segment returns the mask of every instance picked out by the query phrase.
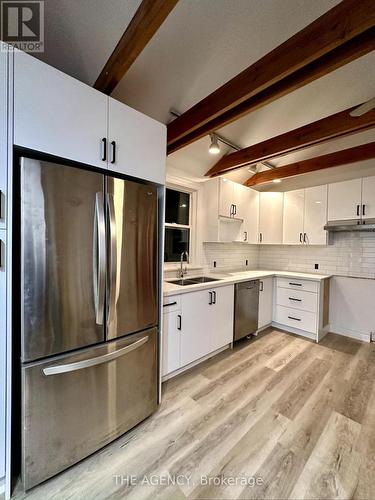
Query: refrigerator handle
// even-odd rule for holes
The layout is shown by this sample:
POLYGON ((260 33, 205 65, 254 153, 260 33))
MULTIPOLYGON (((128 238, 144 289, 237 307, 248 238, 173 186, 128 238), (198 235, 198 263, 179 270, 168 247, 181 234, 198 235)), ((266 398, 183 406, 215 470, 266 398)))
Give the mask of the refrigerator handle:
POLYGON ((112 322, 114 318, 116 307, 117 274, 117 241, 116 224, 113 195, 108 193, 107 198, 109 221, 109 240, 110 254, 109 259, 110 263, 109 280, 109 302, 108 313, 108 325, 112 322))
POLYGON ((99 191, 96 195, 93 248, 94 246, 93 257, 94 296, 96 317, 96 324, 102 325, 104 320, 105 288, 106 255, 105 217, 104 208, 103 194, 99 191))
POLYGON ((149 340, 148 335, 135 342, 127 346, 117 350, 103 355, 88 359, 71 363, 47 367, 42 370, 45 376, 61 374, 83 369, 109 362, 114 360, 142 346, 149 340))

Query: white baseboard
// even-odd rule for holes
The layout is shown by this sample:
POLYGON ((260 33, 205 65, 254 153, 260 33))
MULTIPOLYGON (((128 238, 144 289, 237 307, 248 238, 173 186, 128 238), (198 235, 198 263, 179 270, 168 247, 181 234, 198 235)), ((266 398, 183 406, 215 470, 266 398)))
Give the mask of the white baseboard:
POLYGON ((197 365, 205 361, 223 351, 231 347, 233 345, 231 344, 227 344, 227 345, 212 352, 203 357, 198 359, 191 363, 182 367, 177 370, 162 377, 162 382, 164 382, 176 376, 197 365))
POLYGON ((370 334, 370 333, 361 332, 355 331, 339 326, 330 323, 329 327, 329 331, 333 333, 351 338, 365 342, 369 343, 371 341, 370 334))
POLYGON ((276 322, 272 322, 272 326, 281 330, 283 330, 287 332, 302 336, 311 340, 317 341, 317 335, 306 331, 280 324, 276 322))

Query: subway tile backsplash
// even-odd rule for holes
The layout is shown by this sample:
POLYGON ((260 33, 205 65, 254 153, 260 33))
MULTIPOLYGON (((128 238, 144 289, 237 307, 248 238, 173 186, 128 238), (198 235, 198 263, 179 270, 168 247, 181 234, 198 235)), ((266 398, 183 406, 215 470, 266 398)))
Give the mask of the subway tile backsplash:
POLYGON ((238 268, 249 269, 276 269, 280 270, 326 274, 375 278, 375 233, 367 232, 354 233, 348 232, 334 233, 332 245, 324 246, 264 245, 246 245, 239 243, 204 243, 203 248, 203 265, 209 269, 213 270, 213 262, 216 261, 216 268, 221 270, 238 268), (244 266, 247 258, 249 267, 244 266), (318 269, 315 269, 315 264, 318 264, 318 269))

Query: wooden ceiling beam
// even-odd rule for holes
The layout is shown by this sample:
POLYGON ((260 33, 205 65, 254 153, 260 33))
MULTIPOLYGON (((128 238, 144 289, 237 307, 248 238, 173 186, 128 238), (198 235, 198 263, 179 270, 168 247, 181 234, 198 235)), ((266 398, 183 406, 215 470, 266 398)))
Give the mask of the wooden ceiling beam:
POLYGON ((373 0, 344 0, 338 4, 306 27, 270 52, 225 84, 195 105, 168 125, 167 143, 170 145, 201 126, 249 98, 255 95, 317 59, 371 28, 375 27, 375 12, 373 0))
POLYGON ((168 155, 221 128, 260 108, 321 77, 367 54, 375 49, 375 27, 354 38, 313 62, 296 71, 287 77, 276 83, 254 96, 249 98, 201 126, 169 145, 167 149, 168 155))
POLYGON ((156 32, 179 0, 142 0, 142 1, 135 14, 97 79, 94 85, 94 88, 103 92, 108 95, 112 92, 122 78, 156 32))
POLYGON ((373 142, 332 153, 301 161, 280 167, 271 170, 258 173, 249 178, 244 184, 249 187, 271 182, 275 179, 283 179, 333 167, 349 164, 373 158, 375 158, 375 142, 373 142))
POLYGON ((282 156, 289 153, 300 150, 313 145, 324 143, 339 137, 348 135, 369 129, 375 127, 375 109, 359 117, 354 117, 350 116, 350 112, 358 106, 355 106, 348 109, 272 138, 235 152, 221 158, 206 174, 212 177, 224 174, 247 165, 282 156))

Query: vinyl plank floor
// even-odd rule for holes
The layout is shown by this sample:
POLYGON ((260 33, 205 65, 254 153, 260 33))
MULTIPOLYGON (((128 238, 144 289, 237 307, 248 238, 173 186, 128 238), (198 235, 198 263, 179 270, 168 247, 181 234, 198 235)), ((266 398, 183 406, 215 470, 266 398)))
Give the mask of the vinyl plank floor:
POLYGON ((25 494, 19 486, 15 494, 16 500, 103 500, 112 499, 141 500, 148 499, 175 500, 251 498, 256 499, 312 498, 317 499, 375 499, 375 392, 373 381, 375 377, 375 346, 329 333, 318 346, 309 340, 270 328, 257 338, 245 341, 163 384, 163 400, 157 412, 128 433, 95 454, 25 494))

